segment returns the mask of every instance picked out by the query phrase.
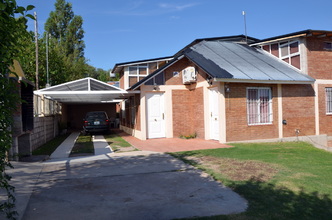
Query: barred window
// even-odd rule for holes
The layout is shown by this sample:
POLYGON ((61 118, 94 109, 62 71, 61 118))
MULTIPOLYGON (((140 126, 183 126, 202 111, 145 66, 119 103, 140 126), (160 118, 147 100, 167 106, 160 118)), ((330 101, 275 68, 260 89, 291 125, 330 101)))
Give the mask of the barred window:
POLYGON ((248 124, 251 125, 267 124, 271 124, 273 120, 272 113, 272 101, 271 88, 247 88, 247 116, 248 124))
POLYGON ((326 92, 326 114, 332 114, 332 88, 325 88, 326 92))

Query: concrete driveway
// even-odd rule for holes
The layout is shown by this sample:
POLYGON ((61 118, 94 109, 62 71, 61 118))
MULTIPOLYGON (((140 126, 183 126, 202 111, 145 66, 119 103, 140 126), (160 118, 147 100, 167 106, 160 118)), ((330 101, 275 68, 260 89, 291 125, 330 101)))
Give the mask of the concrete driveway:
POLYGON ((21 214, 20 218, 26 220, 46 219, 50 220, 67 219, 135 219, 169 219, 237 213, 245 211, 248 202, 229 189, 216 182, 200 171, 166 154, 142 151, 117 154, 113 153, 101 156, 69 159, 50 162, 29 164, 21 163, 13 164, 17 167, 13 182, 17 186, 18 210, 21 214), (33 167, 34 171, 28 167, 33 167))

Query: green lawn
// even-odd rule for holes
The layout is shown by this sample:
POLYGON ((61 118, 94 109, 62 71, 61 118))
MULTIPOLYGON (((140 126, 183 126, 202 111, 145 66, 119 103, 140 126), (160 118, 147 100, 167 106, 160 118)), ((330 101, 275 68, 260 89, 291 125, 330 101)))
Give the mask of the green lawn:
POLYGON ((55 150, 70 134, 71 133, 66 133, 68 134, 61 135, 56 137, 50 141, 39 147, 31 153, 33 154, 31 155, 48 155, 50 156, 55 150))
POLYGON ((235 148, 205 150, 197 151, 174 153, 173 155, 204 170, 215 178, 241 195, 248 200, 249 206, 246 212, 235 215, 200 218, 198 219, 313 219, 332 219, 332 153, 317 149, 309 144, 301 142, 291 142, 287 143, 270 143, 248 144, 232 144, 235 148))
POLYGON ((121 137, 119 135, 112 133, 113 134, 105 135, 104 136, 104 137, 107 142, 114 152, 116 152, 133 151, 138 150, 130 145, 132 144, 130 144, 121 137))
POLYGON ((94 148, 92 138, 93 137, 89 134, 85 134, 87 135, 80 134, 77 139, 71 151, 70 156, 74 156, 91 155, 89 154, 93 155, 94 153, 94 148))

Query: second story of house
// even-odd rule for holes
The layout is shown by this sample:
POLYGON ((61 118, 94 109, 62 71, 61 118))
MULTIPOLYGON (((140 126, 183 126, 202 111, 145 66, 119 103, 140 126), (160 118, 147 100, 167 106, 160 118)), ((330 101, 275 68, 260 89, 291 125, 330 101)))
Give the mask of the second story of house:
MULTIPOLYGON (((173 57, 163 57, 161 58, 152 59, 146 60, 142 60, 116 64, 113 70, 114 73, 119 73, 120 75, 120 88, 125 89, 125 90, 129 88, 147 76, 163 66, 173 59, 173 57)), ((159 78, 155 80, 164 81, 164 79, 163 78, 159 78)), ((153 81, 152 84, 153 86, 153 81)))
MULTIPOLYGON (((246 37, 242 35, 224 37, 197 39, 182 49, 173 56, 144 60, 121 63, 116 64, 113 70, 114 73, 120 73, 120 88, 125 89, 129 89, 138 82, 157 70, 162 69, 162 67, 169 63, 176 61, 176 58, 182 55, 187 49, 204 41, 209 42, 232 42, 242 44, 247 44, 252 47, 257 47, 262 49, 275 58, 277 58, 288 64, 292 69, 316 79, 328 80, 332 79, 332 31, 306 30, 292 33, 260 40, 250 37, 246 37)), ((164 74, 160 74, 149 81, 144 82, 145 85, 164 85, 167 78, 164 74)), ((175 71, 170 75, 179 73, 179 71, 175 71)))
POLYGON ((297 32, 265 39, 251 44, 251 46, 256 46, 260 47, 267 52, 289 64, 296 69, 316 79, 332 79, 332 31, 312 30, 306 30, 297 32))

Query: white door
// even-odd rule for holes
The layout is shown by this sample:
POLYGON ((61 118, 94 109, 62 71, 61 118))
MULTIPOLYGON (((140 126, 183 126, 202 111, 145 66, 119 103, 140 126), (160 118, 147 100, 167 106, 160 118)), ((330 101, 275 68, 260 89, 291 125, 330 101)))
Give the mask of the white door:
POLYGON ((209 90, 209 98, 210 116, 210 139, 219 140, 220 135, 219 132, 219 109, 219 102, 218 89, 217 87, 209 90))
POLYGON ((148 132, 147 137, 150 138, 161 138, 166 136, 165 133, 165 123, 164 102, 164 94, 160 93, 147 93, 147 97, 146 95, 147 101, 147 128, 148 132))

